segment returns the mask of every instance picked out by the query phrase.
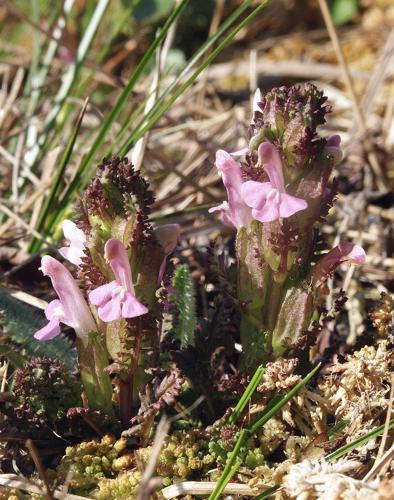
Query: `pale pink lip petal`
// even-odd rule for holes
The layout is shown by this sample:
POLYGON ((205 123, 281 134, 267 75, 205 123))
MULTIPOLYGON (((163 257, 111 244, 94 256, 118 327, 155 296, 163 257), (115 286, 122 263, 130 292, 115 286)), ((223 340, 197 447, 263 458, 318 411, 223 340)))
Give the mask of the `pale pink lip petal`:
POLYGON ((115 280, 110 283, 100 286, 89 293, 89 299, 91 303, 97 306, 100 306, 110 300, 112 296, 112 293, 118 286, 115 280))
POLYGON ((119 296, 116 296, 98 308, 98 314, 101 320, 105 322, 109 322, 117 320, 122 317, 121 310, 121 302, 119 296))
POLYGON ((209 213, 213 213, 218 211, 227 210, 228 210, 228 206, 227 202, 224 202, 219 205, 214 207, 211 207, 208 211, 209 213))
POLYGON ((237 157, 242 156, 248 153, 249 152, 249 148, 248 147, 244 147, 236 151, 228 153, 232 156, 233 156, 237 157))
POLYGON ((75 223, 67 219, 62 222, 63 233, 65 237, 69 240, 75 245, 79 244, 82 249, 86 241, 86 237, 83 231, 77 227, 75 223))
POLYGON ((279 211, 279 204, 273 201, 267 203, 260 209, 253 209, 252 214, 255 219, 261 222, 269 222, 277 220, 280 216, 279 211))
MULTIPOLYGON (((106 242, 104 250, 105 257, 111 268, 115 276, 115 280, 107 284, 101 286, 90 292, 89 298, 92 303, 97 306, 98 315, 101 320, 105 322, 109 322, 124 318, 128 318, 137 316, 148 313, 148 309, 135 298, 132 280, 130 264, 126 248, 120 240, 112 238, 106 242)), ((158 240, 162 245, 165 250, 172 251, 176 246, 179 236, 179 225, 172 225, 162 226, 160 231, 157 234, 158 240)), ((165 259, 161 267, 165 266, 165 259)))
POLYGON ((244 201, 248 206, 252 208, 259 209, 263 206, 266 201, 267 196, 270 190, 272 190, 272 186, 270 182, 266 182, 246 181, 242 186, 241 191, 242 197, 244 201))
POLYGON ((55 299, 48 303, 48 304, 45 309, 45 315, 46 317, 49 321, 55 317, 59 319, 60 315, 64 316, 64 313, 63 308, 61 304, 61 300, 55 299))
POLYGON ((68 247, 63 247, 59 249, 59 253, 67 260, 72 263, 78 266, 82 264, 82 257, 84 257, 85 256, 84 251, 80 249, 75 247, 70 246, 68 247))
POLYGON ((280 207, 279 211, 280 213, 280 217, 284 218, 289 217, 298 212, 306 209, 308 205, 306 201, 302 199, 289 195, 285 193, 281 193, 280 197, 281 199, 280 207))
POLYGON ((149 310, 141 303, 131 294, 127 293, 122 305, 122 316, 126 318, 131 318, 146 314, 149 310))
POLYGON ((50 320, 48 324, 39 330, 34 334, 34 336, 37 340, 44 341, 50 340, 54 338, 60 334, 60 326, 59 319, 58 319, 54 317, 54 318, 50 320))
POLYGON ((65 238, 70 241, 69 247, 63 247, 58 251, 61 255, 72 263, 78 266, 82 264, 81 258, 85 256, 84 252, 86 240, 86 237, 83 231, 77 227, 75 223, 70 220, 65 219, 62 224, 63 231, 65 238))

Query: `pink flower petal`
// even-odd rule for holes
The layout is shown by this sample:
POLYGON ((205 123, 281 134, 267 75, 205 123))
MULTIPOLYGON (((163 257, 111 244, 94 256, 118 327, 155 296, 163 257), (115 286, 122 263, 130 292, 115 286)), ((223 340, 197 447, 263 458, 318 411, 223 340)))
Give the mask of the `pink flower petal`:
POLYGON ((130 293, 126 293, 126 296, 123 302, 122 307, 122 316, 125 318, 131 318, 143 315, 148 313, 148 309, 140 302, 130 293))
POLYGON ((34 338, 41 341, 45 341, 50 340, 54 338, 60 334, 60 328, 59 319, 58 319, 54 317, 54 318, 50 320, 48 324, 39 330, 34 334, 34 338))
POLYGON ((53 319, 53 318, 57 318, 59 320, 64 317, 64 311, 60 300, 56 299, 48 303, 48 304, 45 309, 45 315, 46 317, 49 321, 53 319))
POLYGON ((308 207, 308 203, 304 200, 300 198, 295 197, 286 193, 280 193, 280 205, 279 207, 280 217, 285 218, 291 216, 299 211, 304 210, 308 207))
POLYGON ((98 307, 98 315, 101 320, 105 322, 109 322, 117 320, 122 317, 121 310, 121 301, 119 295, 117 295, 106 303, 98 307))
POLYGON ((337 267, 343 262, 348 262, 352 264, 359 265, 363 264, 367 258, 365 252, 361 247, 350 242, 342 242, 342 243, 328 252, 327 254, 323 255, 312 270, 311 273, 312 280, 316 283, 325 279, 334 272, 337 267))
POLYGON ((247 207, 242 198, 241 193, 241 189, 243 182, 240 166, 237 163, 228 153, 222 150, 218 150, 216 154, 216 165, 218 170, 222 175, 222 180, 227 192, 228 204, 228 217, 232 224, 238 229, 249 226, 251 221, 251 216, 249 207, 247 207))
POLYGON ((239 156, 243 156, 249 152, 249 148, 248 147, 244 147, 236 151, 228 153, 232 156, 239 157, 239 156))
POLYGON ((79 266, 82 264, 82 257, 84 257, 85 256, 84 251, 78 248, 71 246, 67 247, 63 247, 59 249, 59 253, 67 260, 73 264, 79 266))
POLYGON ((279 209, 279 205, 278 201, 272 200, 271 202, 267 202, 261 209, 253 209, 252 214, 255 219, 261 222, 270 222, 279 219, 280 215, 279 209))
POLYGON ((243 200, 249 207, 257 209, 261 209, 265 203, 267 198, 268 193, 272 190, 272 186, 270 182, 265 182, 247 181, 242 185, 241 192, 243 200))
POLYGON ((62 227, 64 236, 75 246, 80 246, 78 247, 83 248, 86 242, 86 237, 83 231, 77 227, 75 223, 70 220, 63 220, 62 227))
POLYGON ((341 262, 347 261, 353 264, 358 265, 363 265, 366 261, 366 253, 362 247, 349 242, 346 242, 339 245, 340 252, 342 253, 341 262))
POLYGON ((89 299, 91 303, 97 306, 100 306, 112 299, 112 293, 120 286, 114 281, 110 282, 110 283, 100 286, 89 293, 89 299))
POLYGON ((284 193, 285 189, 281 160, 277 148, 269 142, 263 142, 258 149, 258 154, 259 160, 263 165, 264 168, 267 173, 271 183, 273 187, 284 193))
POLYGON ((105 257, 108 262, 109 262, 115 276, 116 282, 130 292, 134 293, 134 288, 132 282, 131 271, 130 264, 126 248, 120 240, 112 238, 106 242, 104 249, 105 257))
POLYGON ((53 287, 57 294, 60 300, 64 314, 61 321, 74 329, 76 333, 83 341, 87 340, 86 334, 97 329, 89 307, 76 282, 72 275, 64 265, 50 256, 42 256, 41 263, 41 269, 43 274, 50 277, 53 287))

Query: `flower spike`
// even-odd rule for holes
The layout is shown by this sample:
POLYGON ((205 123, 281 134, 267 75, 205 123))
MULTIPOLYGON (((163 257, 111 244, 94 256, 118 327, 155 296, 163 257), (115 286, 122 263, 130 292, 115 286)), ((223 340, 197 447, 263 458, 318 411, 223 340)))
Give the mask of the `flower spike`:
POLYGON ((268 222, 291 216, 299 211, 306 209, 308 205, 306 201, 286 193, 281 162, 277 149, 270 142, 263 142, 258 149, 258 155, 260 163, 262 163, 270 181, 266 182, 247 181, 242 185, 241 192, 243 200, 248 206, 252 208, 252 214, 253 218, 261 222, 268 222))
POLYGON ((35 333, 34 337, 39 340, 50 340, 57 336, 60 332, 60 323, 64 323, 74 329, 78 337, 80 337, 86 343, 88 333, 97 329, 91 312, 76 282, 71 274, 64 265, 55 259, 49 256, 43 256, 41 262, 41 269, 44 275, 50 277, 53 286, 59 298, 50 302, 45 310, 45 314, 49 322, 47 325, 35 333))
POLYGON ((106 242, 104 249, 105 258, 109 263, 116 280, 101 286, 89 293, 89 298, 92 304, 98 306, 98 314, 101 320, 105 322, 109 322, 117 320, 121 318, 132 318, 146 314, 148 310, 144 305, 139 302, 134 293, 134 287, 132 281, 131 270, 126 249, 120 240, 112 238, 106 242))

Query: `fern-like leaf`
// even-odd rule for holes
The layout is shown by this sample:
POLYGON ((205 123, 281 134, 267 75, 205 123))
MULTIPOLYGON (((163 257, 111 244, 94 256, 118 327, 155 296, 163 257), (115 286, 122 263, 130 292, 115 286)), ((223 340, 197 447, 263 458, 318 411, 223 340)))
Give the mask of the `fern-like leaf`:
POLYGON ((23 358, 23 352, 26 352, 26 358, 35 357, 49 357, 58 359, 62 361, 70 368, 75 368, 77 361, 75 349, 70 341, 64 336, 60 336, 48 342, 39 341, 34 338, 34 333, 42 327, 44 322, 36 312, 30 307, 13 298, 4 292, 0 292, 0 330, 9 335, 11 342, 20 346, 21 350, 20 354, 17 358, 12 350, 12 346, 4 345, 0 346, 0 353, 9 359, 13 364, 20 365, 23 358))

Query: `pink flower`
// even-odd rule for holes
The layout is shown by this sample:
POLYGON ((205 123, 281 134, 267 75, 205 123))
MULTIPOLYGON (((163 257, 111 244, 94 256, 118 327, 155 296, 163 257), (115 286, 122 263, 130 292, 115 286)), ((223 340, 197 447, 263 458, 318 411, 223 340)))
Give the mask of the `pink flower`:
POLYGON ((62 225, 65 238, 70 241, 70 245, 67 247, 63 247, 59 249, 59 253, 66 259, 70 262, 78 266, 82 263, 82 259, 85 255, 84 251, 86 242, 86 237, 83 231, 77 227, 75 223, 70 220, 64 220, 62 225))
POLYGON ((363 248, 350 242, 343 242, 323 256, 321 258, 317 263, 312 270, 311 275, 313 283, 315 284, 325 279, 343 262, 348 262, 351 264, 360 265, 365 263, 366 259, 366 255, 363 248))
POLYGON ((252 217, 261 222, 268 222, 283 218, 289 217, 298 212, 307 208, 307 201, 293 196, 286 193, 285 188, 281 161, 277 149, 270 142, 263 142, 258 149, 258 156, 266 171, 270 180, 269 182, 264 182, 248 181, 243 184, 241 190, 241 195, 245 204, 252 208, 252 217))
POLYGON ((98 306, 98 314, 101 320, 105 322, 110 322, 122 318, 131 318, 146 314, 148 310, 143 304, 139 302, 135 296, 131 273, 130 265, 126 249, 120 240, 115 239, 111 239, 106 242, 104 249, 105 258, 109 263, 114 274, 115 280, 99 287, 89 293, 89 298, 92 304, 98 306))
POLYGON ((39 340, 50 340, 57 336, 60 332, 60 323, 63 323, 73 328, 77 334, 85 343, 89 332, 97 330, 95 323, 88 305, 85 300, 76 282, 71 274, 64 265, 55 259, 49 256, 43 256, 41 262, 41 269, 44 275, 50 277, 53 287, 59 298, 50 302, 45 310, 45 314, 49 322, 47 325, 35 333, 34 337, 39 340))
POLYGON ((180 236, 180 228, 179 224, 165 224, 154 229, 154 233, 156 238, 164 250, 165 256, 161 264, 158 277, 158 283, 160 283, 163 277, 169 255, 174 251, 179 242, 180 236))
POLYGON ((249 226, 252 219, 250 208, 244 202, 241 195, 241 190, 243 181, 240 167, 232 157, 226 151, 220 150, 216 154, 216 166, 218 170, 222 175, 222 180, 227 192, 228 201, 224 202, 220 205, 209 209, 210 214, 219 210, 223 223, 233 225, 238 229, 249 226))

